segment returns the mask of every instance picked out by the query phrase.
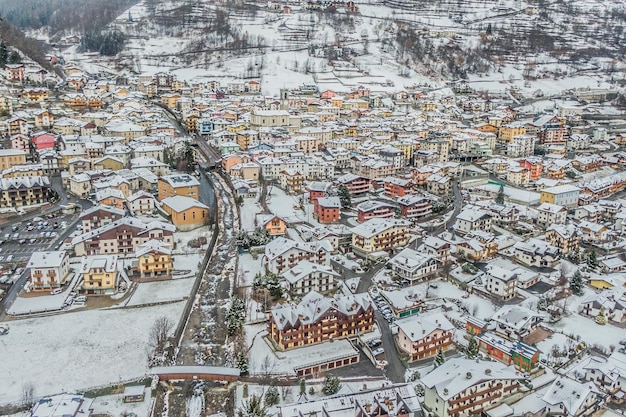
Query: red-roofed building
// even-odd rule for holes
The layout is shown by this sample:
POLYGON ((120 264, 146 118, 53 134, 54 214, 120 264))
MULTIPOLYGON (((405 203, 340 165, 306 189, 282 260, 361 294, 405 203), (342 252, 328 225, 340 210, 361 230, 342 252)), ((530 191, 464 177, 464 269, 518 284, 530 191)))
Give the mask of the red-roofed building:
POLYGON ((41 132, 36 134, 32 136, 32 142, 34 146, 35 146, 37 150, 48 149, 54 148, 56 140, 55 136, 45 132, 41 132))

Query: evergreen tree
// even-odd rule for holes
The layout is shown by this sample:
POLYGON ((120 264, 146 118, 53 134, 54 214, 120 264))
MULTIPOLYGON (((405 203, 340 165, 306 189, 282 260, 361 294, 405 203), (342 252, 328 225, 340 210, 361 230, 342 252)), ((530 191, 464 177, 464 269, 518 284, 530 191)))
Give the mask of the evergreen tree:
POLYGON ((604 307, 602 306, 598 314, 595 319, 595 322, 600 325, 606 325, 607 323, 607 319, 605 313, 604 307))
POLYGON ((244 200, 243 196, 239 195, 236 199, 236 203, 238 206, 242 206, 244 204, 244 200))
POLYGON ((306 382, 304 378, 301 378, 299 382, 300 394, 301 395, 307 394, 306 393, 306 382))
POLYGON ((594 249, 589 249, 587 256, 586 262, 587 264, 590 268, 595 268, 598 266, 597 255, 594 249))
POLYGON ((0 41, 0 67, 4 68, 8 60, 9 52, 7 46, 4 41, 0 41))
POLYGON ((16 51, 14 50, 10 52, 7 59, 7 63, 12 64, 18 64, 22 62, 22 60, 20 54, 16 51))
POLYGON ((502 184, 499 189, 498 193, 495 199, 495 202, 498 204, 503 204, 504 202, 505 196, 504 191, 504 187, 502 184))
POLYGON ((474 336, 471 336, 470 340, 466 349, 466 356, 471 359, 473 359, 477 357, 479 353, 479 346, 474 336))
POLYGON ((195 152, 190 142, 185 142, 182 152, 183 167, 182 169, 186 172, 193 172, 195 169, 195 152))
POLYGON ((323 392, 326 395, 332 395, 336 393, 340 390, 342 385, 340 379, 332 374, 330 373, 326 375, 324 383, 323 392))
POLYGON ((266 392, 264 397, 264 401, 265 405, 269 407, 278 404, 279 400, 279 393, 277 387, 272 385, 273 386, 270 386, 266 392))
POLYGON ((583 293, 583 287, 584 285, 583 278, 580 272, 577 270, 572 277, 570 281, 570 288, 573 294, 577 296, 581 296, 583 293))
POLYGON ((438 348, 437 352, 434 359, 434 364, 435 368, 441 366, 445 361, 445 357, 442 349, 440 348, 438 348))
POLYGON ((242 406, 238 409, 237 413, 237 417, 269 417, 267 409, 269 407, 263 402, 262 398, 256 395, 252 395, 249 400, 243 402, 242 406))
POLYGON ((342 208, 347 208, 351 207, 351 196, 349 191, 345 185, 340 185, 338 188, 338 196, 339 196, 342 208))
POLYGON ((237 357, 237 368, 239 368, 241 375, 246 375, 249 373, 248 362, 246 354, 242 349, 238 354, 237 357))
POLYGON ((486 32, 487 35, 491 35, 492 33, 492 25, 490 22, 487 27, 486 32))

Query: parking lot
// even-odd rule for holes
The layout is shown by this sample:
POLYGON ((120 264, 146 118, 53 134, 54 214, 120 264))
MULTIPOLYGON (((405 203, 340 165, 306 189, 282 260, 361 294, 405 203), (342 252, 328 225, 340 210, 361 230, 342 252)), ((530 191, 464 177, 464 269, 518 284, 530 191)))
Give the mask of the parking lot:
POLYGON ((71 216, 59 216, 55 217, 43 218, 37 217, 30 221, 17 223, 5 226, 0 229, 0 263, 19 263, 27 261, 34 251, 40 251, 49 249, 50 245, 54 243, 59 236, 71 222, 71 216))

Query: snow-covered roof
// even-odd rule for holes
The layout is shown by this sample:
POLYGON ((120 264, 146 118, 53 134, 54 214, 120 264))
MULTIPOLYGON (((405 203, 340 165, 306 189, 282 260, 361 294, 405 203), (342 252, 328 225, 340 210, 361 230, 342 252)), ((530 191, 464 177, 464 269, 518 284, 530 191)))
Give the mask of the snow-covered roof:
POLYGON ((436 313, 419 314, 421 315, 406 318, 395 321, 394 323, 404 332, 411 342, 416 342, 423 339, 428 336, 434 331, 439 330, 446 332, 454 330, 455 328, 445 316, 440 312, 434 312, 436 313))
POLYGON ((192 208, 198 208, 205 209, 209 210, 209 207, 198 201, 190 197, 176 195, 178 196, 174 196, 166 198, 160 202, 164 205, 169 207, 173 210, 179 213, 188 210, 192 208))
POLYGON ((513 368, 498 362, 473 360, 461 358, 453 358, 448 360, 420 379, 427 388, 435 389, 439 397, 446 401, 470 387, 483 382, 497 380, 518 380, 523 378, 513 368))
POLYGON ((562 377, 558 377, 546 392, 542 399, 547 405, 554 406, 562 404, 563 410, 567 412, 567 415, 572 416, 578 415, 580 410, 584 405, 589 395, 598 393, 592 383, 583 384, 568 378, 562 377))
POLYGON ((337 273, 329 266, 313 263, 307 260, 301 260, 297 265, 286 271, 281 275, 283 278, 291 284, 293 284, 308 276, 313 273, 319 272, 325 275, 331 275, 337 277, 341 275, 337 273))
POLYGON ((412 224, 410 221, 399 219, 391 219, 373 218, 351 229, 352 233, 365 238, 370 238, 378 234, 383 232, 388 229, 399 226, 408 227, 412 224))
POLYGON ((64 259, 68 257, 66 251, 43 251, 39 252, 33 252, 26 266, 27 269, 40 268, 55 268, 60 267, 64 259))

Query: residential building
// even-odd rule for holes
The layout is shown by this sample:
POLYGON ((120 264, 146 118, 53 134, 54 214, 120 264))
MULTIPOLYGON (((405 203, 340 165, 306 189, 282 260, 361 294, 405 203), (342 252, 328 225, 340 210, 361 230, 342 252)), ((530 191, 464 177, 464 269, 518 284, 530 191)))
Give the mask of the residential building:
POLYGON ((86 233, 98 228, 109 224, 126 216, 125 211, 114 207, 103 205, 97 205, 82 212, 79 217, 81 221, 82 232, 86 233))
POLYGON ((410 219, 426 216, 432 213, 432 201, 425 197, 417 195, 406 195, 397 199, 400 211, 400 217, 410 219))
POLYGON ((395 213, 396 211, 395 206, 381 201, 375 200, 369 200, 356 205, 357 217, 360 224, 374 218, 388 219, 395 217, 395 213))
POLYGON ((405 248, 395 256, 388 261, 388 265, 390 265, 393 274, 399 278, 409 280, 412 284, 429 278, 436 274, 439 268, 441 262, 432 256, 421 253, 409 248, 405 248))
POLYGON ((369 193, 371 187, 369 179, 356 175, 348 173, 336 178, 339 186, 344 185, 348 190, 352 198, 356 198, 361 197, 369 193))
POLYGON ((450 251, 451 247, 450 243, 443 240, 435 236, 429 236, 424 239, 423 244, 423 248, 425 253, 433 257, 442 263, 446 263, 450 258, 450 251))
POLYGON ((138 246, 152 239, 156 239, 173 246, 174 242, 173 234, 176 229, 173 225, 157 221, 145 223, 138 219, 130 217, 125 217, 72 238, 71 243, 74 248, 76 256, 86 256, 104 254, 132 254, 136 252, 138 246))
POLYGON ((34 290, 46 290, 63 287, 68 277, 70 271, 69 266, 69 255, 64 251, 46 251, 42 252, 33 252, 28 261, 26 268, 29 272, 31 287, 34 290))
POLYGON ((395 198, 402 197, 412 193, 413 183, 411 180, 394 177, 387 177, 383 180, 384 186, 384 195, 388 197, 395 198))
POLYGON ((484 277, 484 283, 486 291, 497 299, 506 300, 513 298, 517 295, 517 287, 518 281, 517 272, 497 266, 490 266, 484 277))
POLYGON ((398 326, 397 343, 400 350, 406 352, 410 357, 410 361, 421 360, 435 355, 440 348, 444 352, 454 348, 452 339, 455 328, 441 312, 423 314, 398 320, 393 323, 398 326))
POLYGON ((173 174, 162 177, 158 179, 158 199, 161 201, 169 197, 176 196, 183 196, 195 199, 199 198, 199 181, 194 177, 188 174, 173 174))
POLYGON ((546 188, 542 189, 540 193, 540 204, 545 202, 566 207, 567 208, 573 208, 578 206, 580 188, 567 184, 554 187, 546 188))
POLYGON ((495 325, 495 332, 500 335, 510 340, 522 340, 537 328, 544 318, 541 314, 524 307, 516 305, 505 305, 495 312, 491 317, 492 320, 495 325))
POLYGON ((412 224, 408 221, 399 219, 386 219, 374 218, 363 223, 351 229, 352 233, 352 247, 355 253, 364 256, 370 256, 385 251, 390 251, 405 246, 408 242, 410 237, 408 228, 412 224))
POLYGON ((307 260, 302 260, 295 266, 281 274, 281 278, 283 278, 285 283, 287 292, 293 297, 301 297, 313 291, 326 295, 332 294, 337 289, 337 282, 340 275, 333 270, 330 266, 313 263, 307 260))
POLYGON ((286 191, 291 194, 298 194, 303 190, 304 177, 301 172, 295 169, 289 168, 283 170, 279 172, 278 178, 282 188, 286 191))
POLYGON ((540 411, 541 415, 551 416, 556 415, 567 417, 589 417, 596 413, 600 408, 602 404, 602 394, 592 383, 582 383, 559 375, 546 391, 541 400, 545 404, 540 411))
POLYGON ((518 392, 523 376, 513 368, 497 362, 472 360, 473 359, 451 358, 420 379, 422 384, 425 388, 423 407, 438 417, 468 417, 472 415, 477 415, 502 403, 505 398, 518 392))
POLYGON ((578 250, 579 246, 579 235, 576 226, 571 224, 567 225, 559 224, 551 224, 548 228, 545 234, 545 241, 555 247, 559 248, 561 255, 565 255, 578 250))
POLYGON ((0 171, 3 171, 16 165, 26 165, 26 157, 27 153, 23 150, 11 149, 0 149, 0 171))
POLYGON ((465 207, 459 214, 453 227, 456 232, 463 235, 475 230, 490 231, 492 224, 492 217, 485 210, 474 207, 465 207))
POLYGON ((89 295, 98 295, 113 294, 116 292, 119 276, 117 255, 97 255, 84 258, 79 272, 82 278, 82 292, 89 295))
POLYGON ((567 214, 567 209, 563 206, 544 202, 537 207, 538 215, 537 220, 537 224, 546 227, 551 226, 549 225, 564 224, 565 223, 567 214))
POLYGON ((46 176, 29 176, 31 177, 0 178, 0 208, 16 208, 47 203, 52 197, 49 178, 46 176))
POLYGON ((152 239, 138 246, 135 255, 137 262, 134 269, 139 275, 140 279, 161 279, 171 277, 171 272, 173 268, 172 250, 170 245, 156 239, 152 239))
POLYGON ((511 341, 489 332, 485 332, 477 336, 477 340, 479 345, 479 350, 488 356, 501 362, 507 365, 512 365, 520 371, 526 372, 530 372, 537 366, 539 359, 539 353, 538 349, 534 347, 519 341, 511 341))
POLYGON ((171 197, 166 198, 161 201, 162 208, 171 218, 172 223, 180 230, 190 230, 201 226, 209 222, 209 207, 193 198, 180 195, 176 195, 171 197))
POLYGON ((314 200, 314 208, 313 217, 320 223, 327 224, 338 223, 340 216, 341 202, 339 197, 319 197, 314 200))
POLYGON ((283 417, 324 416, 359 417, 372 416, 389 417, 418 416, 421 411, 420 401, 412 384, 404 384, 386 385, 382 388, 368 389, 363 389, 356 392, 342 393, 327 397, 311 399, 290 404, 277 405, 278 410, 278 416, 283 417), (306 409, 306 415, 302 412, 306 409))
POLYGON ((283 271, 292 268, 304 259, 314 263, 322 265, 330 265, 330 255, 333 250, 332 244, 326 239, 308 243, 297 242, 283 237, 278 237, 269 242, 265 247, 265 253, 263 259, 263 265, 268 271, 279 274, 283 271))
POLYGON ((617 403, 623 402, 623 398, 626 388, 626 354, 618 351, 614 351, 606 358, 594 355, 590 357, 588 363, 584 366, 585 374, 585 380, 591 382, 603 393, 611 396, 611 400, 617 403))
POLYGON ((554 267, 560 258, 560 252, 558 248, 542 240, 532 238, 525 241, 516 242, 513 246, 513 259, 523 265, 541 267, 554 267))
POLYGON ((263 219, 260 221, 260 225, 267 230, 268 234, 273 237, 276 236, 283 236, 286 234, 287 226, 287 222, 279 216, 265 215, 263 219))
POLYGON ((139 191, 129 196, 126 200, 126 203, 129 210, 133 215, 138 216, 146 215, 151 214, 155 211, 156 207, 156 200, 153 195, 145 191, 139 191))
POLYGON ((312 290, 296 305, 290 304, 278 305, 270 310, 267 325, 268 338, 277 350, 288 350, 313 344, 360 335, 372 331, 374 324, 374 308, 371 302, 365 295, 359 294, 338 296, 333 298, 327 298, 312 290))

